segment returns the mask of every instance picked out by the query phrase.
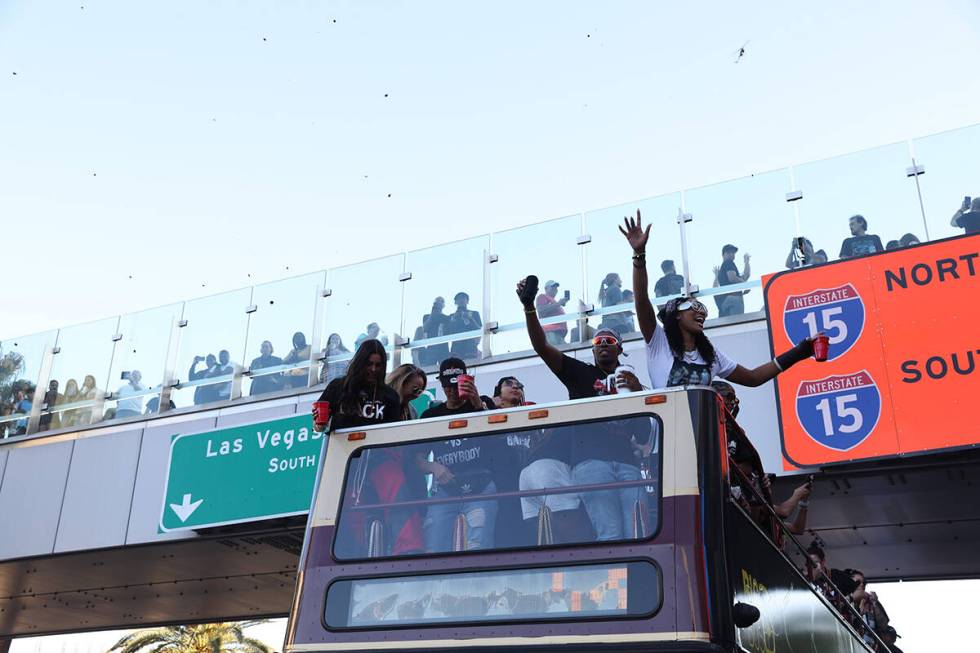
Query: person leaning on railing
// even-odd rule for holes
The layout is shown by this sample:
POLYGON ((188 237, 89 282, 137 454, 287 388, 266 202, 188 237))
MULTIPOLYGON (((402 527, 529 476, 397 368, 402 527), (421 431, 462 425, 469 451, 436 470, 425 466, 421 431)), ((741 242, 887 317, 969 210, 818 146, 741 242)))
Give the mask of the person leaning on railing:
POLYGON ((638 209, 636 218, 624 218, 624 227, 619 228, 633 250, 633 280, 636 314, 646 347, 651 386, 655 388, 684 385, 708 385, 716 375, 738 384, 753 387, 761 385, 785 370, 813 354, 813 340, 809 337, 771 361, 752 369, 743 367, 715 348, 704 333, 704 323, 708 311, 701 302, 688 297, 670 300, 660 312, 663 328, 657 328, 657 318, 649 296, 646 263, 646 247, 650 234, 650 225, 643 229, 640 213, 638 209))

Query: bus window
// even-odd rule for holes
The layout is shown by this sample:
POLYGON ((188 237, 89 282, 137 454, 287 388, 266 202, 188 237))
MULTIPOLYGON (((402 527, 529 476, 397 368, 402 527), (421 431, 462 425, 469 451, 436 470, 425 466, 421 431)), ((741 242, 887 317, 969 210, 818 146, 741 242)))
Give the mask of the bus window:
POLYGON ((340 560, 522 548, 602 541, 638 540, 650 537, 659 530, 661 424, 655 415, 644 415, 455 438, 361 448, 349 461, 334 546, 334 556, 340 560))
POLYGON ((573 618, 640 618, 652 615, 661 604, 661 583, 658 569, 648 560, 585 565, 362 579, 341 579, 328 587, 324 623, 332 630, 382 627, 386 628, 422 625, 553 620, 573 618))

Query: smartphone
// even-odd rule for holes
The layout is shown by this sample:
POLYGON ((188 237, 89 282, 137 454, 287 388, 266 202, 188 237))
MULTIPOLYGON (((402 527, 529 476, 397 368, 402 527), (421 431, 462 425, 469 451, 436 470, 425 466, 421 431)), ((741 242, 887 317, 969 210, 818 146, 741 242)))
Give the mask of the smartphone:
POLYGON ((128 371, 122 371, 121 374, 121 380, 129 380, 130 378, 130 372, 128 371))
POLYGON ((564 298, 567 302, 570 298, 570 292, 569 290, 565 290, 564 293, 564 298))

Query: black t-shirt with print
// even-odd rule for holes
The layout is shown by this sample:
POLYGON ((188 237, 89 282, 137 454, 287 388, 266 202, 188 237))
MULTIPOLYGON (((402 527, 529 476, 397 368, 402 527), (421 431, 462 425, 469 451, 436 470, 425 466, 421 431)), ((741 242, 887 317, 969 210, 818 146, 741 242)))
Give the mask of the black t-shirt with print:
POLYGON ((683 291, 684 283, 684 278, 680 275, 675 273, 665 274, 665 275, 656 281, 654 289, 655 295, 659 297, 679 294, 683 291))
POLYGON ((369 390, 362 388, 357 391, 357 412, 348 412, 341 407, 341 395, 344 378, 338 378, 330 382, 319 397, 319 401, 329 401, 331 413, 331 430, 359 427, 401 421, 401 404, 398 394, 392 389, 386 385, 379 389, 376 397, 373 388, 369 390))
POLYGON ((563 355, 561 369, 557 376, 567 390, 569 399, 580 399, 598 396, 605 393, 596 388, 596 382, 606 379, 607 374, 595 365, 591 364, 563 355))
MULTIPOLYGON (((619 462, 636 465, 638 460, 634 453, 630 434, 624 433, 611 422, 593 422, 573 427, 569 426, 562 428, 559 438, 569 446, 568 461, 571 465, 590 459, 619 462)), ((569 394, 569 399, 578 399, 599 396, 607 393, 598 384, 608 376, 598 366, 580 361, 563 354, 561 371, 557 376, 567 389, 569 394)), ((556 456, 560 461, 566 458, 556 456)))
POLYGON ((853 236, 848 238, 843 241, 840 253, 840 257, 848 257, 859 256, 884 251, 880 238, 876 235, 865 234, 861 236, 853 236))
POLYGON ((737 278, 739 275, 737 267, 733 261, 727 259, 723 261, 718 274, 718 282, 720 286, 736 284, 742 282, 737 278), (729 272, 734 272, 736 276, 736 280, 731 280, 729 276, 729 272))
MULTIPOLYGON (((454 479, 451 483, 440 486, 447 494, 459 496, 481 493, 494 478, 494 473, 505 456, 504 440, 497 436, 483 436, 475 438, 461 438, 442 441, 423 446, 419 451, 424 458, 431 449, 434 461, 444 465, 452 472, 454 479)), ((474 412, 473 406, 466 404, 454 409, 449 407, 443 402, 428 409, 422 414, 422 418, 458 415, 474 412)), ((485 404, 493 405, 489 397, 480 397, 485 404)))

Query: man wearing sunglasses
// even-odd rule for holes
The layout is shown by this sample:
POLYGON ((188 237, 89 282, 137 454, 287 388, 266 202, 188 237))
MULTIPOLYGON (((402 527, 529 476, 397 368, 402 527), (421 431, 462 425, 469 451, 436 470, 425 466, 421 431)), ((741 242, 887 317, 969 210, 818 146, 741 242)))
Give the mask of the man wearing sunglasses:
POLYGON ((703 331, 707 310, 701 302, 687 296, 668 301, 659 314, 663 328, 657 328, 657 317, 649 296, 645 254, 651 226, 643 228, 639 209, 634 220, 631 216, 624 218, 624 226, 618 227, 633 250, 633 282, 637 320, 646 345, 648 369, 652 386, 656 388, 685 385, 709 385, 713 378, 721 377, 738 384, 753 387, 761 385, 785 370, 813 354, 813 339, 808 337, 791 349, 768 362, 751 370, 737 363, 715 348, 703 331))
MULTIPOLYGON (((521 473, 521 489, 592 485, 639 480, 641 459, 648 456, 656 434, 650 432, 628 433, 606 421, 595 424, 588 424, 569 432, 567 450, 552 460, 539 460, 534 464, 540 467, 551 461, 553 474, 529 466, 521 473)), ((538 277, 530 276, 517 283, 517 294, 524 307, 527 329, 534 350, 566 388, 570 399, 588 398, 611 393, 606 379, 615 374, 615 386, 634 391, 642 391, 642 385, 633 373, 626 371, 617 372, 623 352, 621 335, 612 328, 600 327, 592 340, 593 365, 565 355, 546 340, 533 303, 537 291, 538 277)), ((633 507, 639 504, 643 517, 640 524, 655 524, 655 516, 651 515, 645 492, 631 488, 627 490, 597 490, 562 497, 574 503, 563 507, 570 517, 580 497, 583 502, 597 540, 611 541, 644 536, 644 532, 634 533, 633 507)))

